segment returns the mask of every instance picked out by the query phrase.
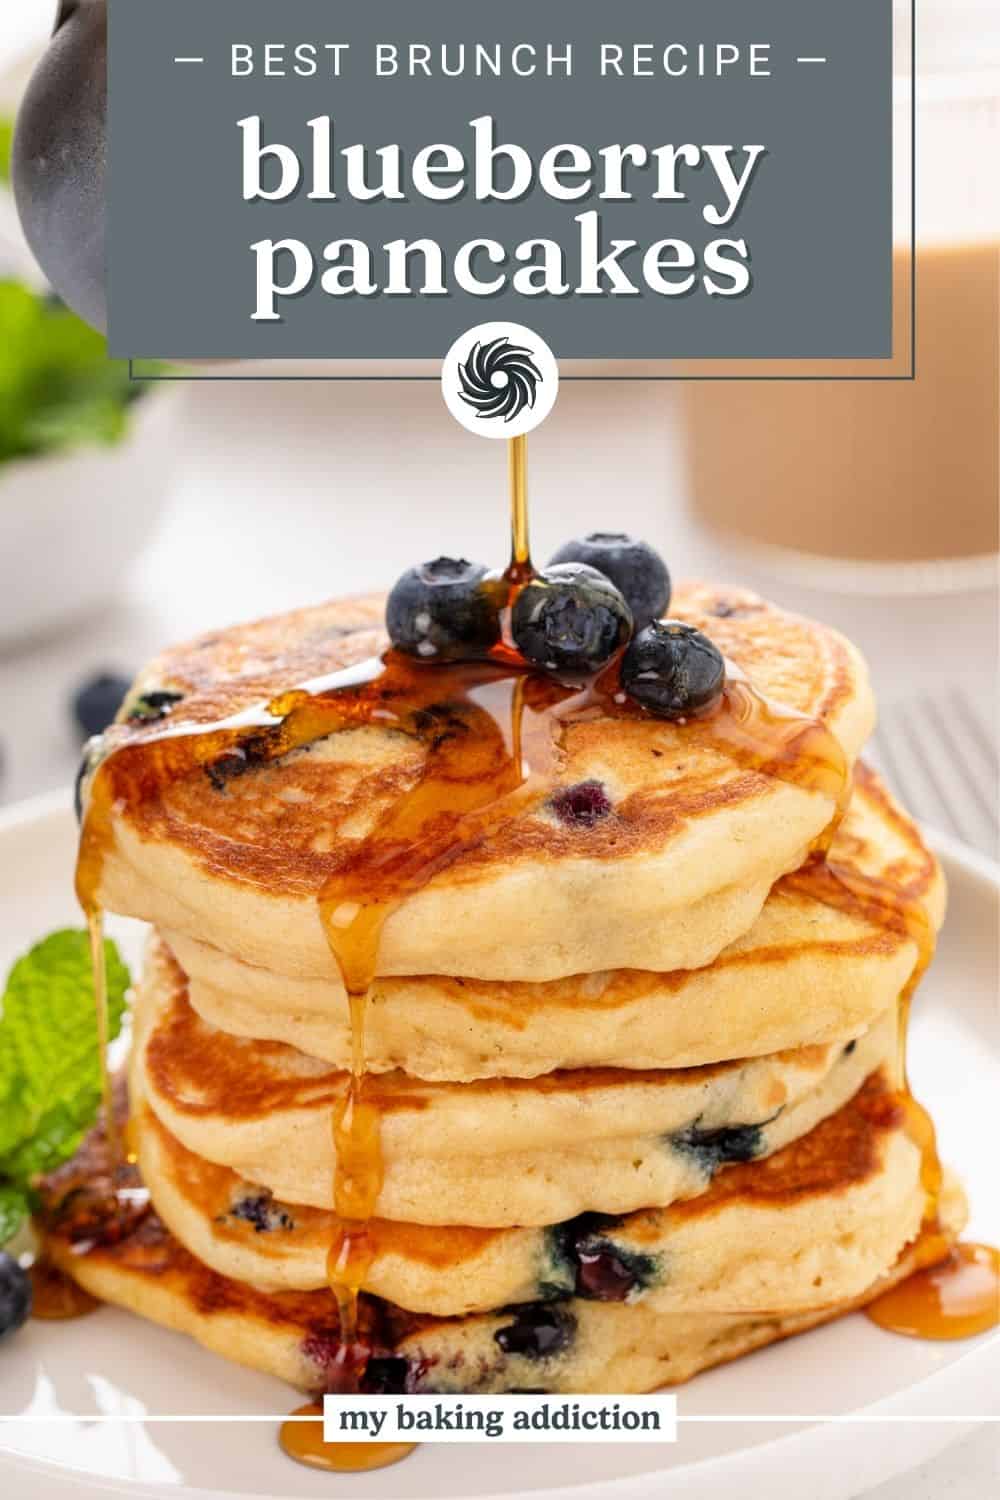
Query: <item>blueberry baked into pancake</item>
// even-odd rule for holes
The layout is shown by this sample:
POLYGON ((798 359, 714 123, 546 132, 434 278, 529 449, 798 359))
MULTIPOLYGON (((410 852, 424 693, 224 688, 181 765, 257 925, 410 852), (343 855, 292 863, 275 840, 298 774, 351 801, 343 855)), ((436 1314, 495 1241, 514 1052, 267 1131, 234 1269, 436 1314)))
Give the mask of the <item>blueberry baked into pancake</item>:
POLYGON ((540 571, 528 559, 522 513, 506 573, 447 557, 408 570, 385 599, 340 600, 212 634, 166 652, 139 676, 114 726, 89 747, 80 787, 82 827, 76 888, 95 934, 105 909, 146 920, 151 929, 118 1107, 40 1188, 47 1261, 88 1293, 187 1334, 225 1357, 281 1376, 301 1390, 646 1392, 870 1303, 949 1253, 966 1220, 961 1189, 937 1164, 932 1124, 907 1089, 904 1042, 911 997, 931 957, 946 903, 941 871, 906 813, 858 758, 874 721, 873 697, 862 657, 841 635, 738 589, 672 582, 648 545, 608 533, 569 543, 540 571))

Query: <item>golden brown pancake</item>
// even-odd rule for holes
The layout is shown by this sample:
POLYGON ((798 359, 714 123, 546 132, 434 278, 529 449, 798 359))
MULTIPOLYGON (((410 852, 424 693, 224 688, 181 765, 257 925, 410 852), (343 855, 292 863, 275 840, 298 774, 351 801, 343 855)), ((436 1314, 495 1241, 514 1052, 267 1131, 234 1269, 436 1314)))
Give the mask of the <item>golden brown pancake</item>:
MULTIPOLYGON (((629 968, 544 982, 501 982, 431 976, 377 980, 365 1016, 367 1066, 375 1073, 399 1068, 420 1078, 449 1080, 524 1076, 599 1065, 642 1068, 687 1067, 728 1058, 742 1058, 857 1036, 896 999, 917 960, 917 945, 902 927, 889 927, 857 901, 831 907, 823 872, 803 871, 776 883, 754 925, 705 968, 661 974, 629 968)), ((351 1061, 347 1003, 340 981, 284 976, 237 961, 206 944, 174 932, 163 934, 189 977, 191 1002, 207 1021, 235 1035, 282 1041, 343 1068, 351 1061)), ((937 929, 944 915, 945 889, 940 867, 912 822, 871 769, 857 765, 851 804, 831 852, 834 863, 886 884, 903 903, 921 907, 937 929)))
MULTIPOLYGON (((804 1308, 857 1293, 887 1267, 919 1227, 924 1205, 919 1152, 906 1133, 904 1117, 882 1074, 875 1073, 853 1099, 803 1137, 768 1157, 737 1164, 753 1145, 748 1135, 693 1132, 688 1146, 710 1187, 692 1199, 620 1216, 585 1214, 547 1228, 472 1229, 374 1220, 376 1255, 365 1288, 398 1305, 439 1315, 486 1309, 579 1289, 589 1254, 619 1266, 619 1294, 671 1312, 804 1308)), ((315 1287, 323 1283, 326 1253, 335 1231, 330 1212, 297 1206, 185 1150, 151 1115, 138 1112, 139 1155, 158 1210, 173 1232, 207 1265, 266 1287, 315 1287)))
MULTIPOLYGON (((535 982, 623 966, 664 971, 703 966, 752 924, 774 880, 799 866, 834 814, 833 760, 853 759, 873 725, 873 705, 864 665, 851 645, 826 627, 792 616, 743 591, 692 584, 676 591, 675 614, 702 627, 766 698, 819 720, 831 732, 817 756, 817 734, 804 725, 795 742, 813 747, 806 761, 785 752, 755 718, 750 728, 758 760, 709 736, 709 729, 595 710, 564 729, 551 765, 536 767, 538 793, 474 840, 388 916, 377 965, 382 975, 441 974, 535 982), (601 818, 581 821, 560 811, 558 793, 596 780, 609 804, 601 818)), ((160 780, 126 771, 128 745, 184 724, 203 727, 379 651, 381 599, 328 604, 215 634, 168 652, 141 675, 124 713, 166 691, 182 695, 159 725, 123 724, 107 740, 127 748, 101 775, 132 777, 112 813, 113 833, 97 894, 108 909, 143 918, 251 964, 294 977, 332 979, 336 973, 317 912, 317 896, 389 808, 397 806, 419 780, 427 751, 421 738, 375 723, 319 738, 272 761, 260 736, 248 752, 160 780)), ((453 737, 472 736, 502 757, 510 729, 511 681, 491 709, 449 700, 428 706, 425 719, 453 737)), ((551 688, 537 683, 523 694, 527 705, 551 688)))
MULTIPOLYGON (((452 1084, 423 1082, 398 1071, 370 1078, 365 1094, 379 1105, 384 1178, 375 1211, 387 1218, 425 1224, 546 1225, 589 1210, 619 1213, 700 1193, 710 1179, 709 1156, 692 1149, 692 1140, 724 1134, 745 1143, 745 1154, 761 1157, 785 1146, 850 1099, 869 1072, 895 1058, 896 1010, 892 1007, 849 1047, 839 1041, 750 1060, 674 1070, 599 1069, 563 1070, 528 1079, 452 1084)), ((347 1091, 349 1076, 280 1043, 236 1039, 206 1024, 190 1007, 183 975, 161 945, 152 945, 137 996, 132 1087, 191 1152, 234 1169, 244 1180, 264 1185, 285 1201, 327 1209, 331 1203, 334 1161, 331 1119, 347 1091)))
MULTIPOLYGON (((960 1232, 967 1213, 960 1189, 949 1179, 942 1200, 939 1234, 914 1240, 869 1283, 849 1296, 803 1311, 668 1311, 654 1306, 572 1297, 464 1318, 416 1317, 374 1297, 361 1298, 361 1328, 376 1350, 365 1379, 368 1389, 386 1391, 501 1391, 527 1388, 563 1392, 639 1392, 686 1380, 699 1371, 826 1321, 867 1301, 921 1265, 940 1258, 960 1232), (540 1357, 532 1332, 541 1328, 549 1354, 540 1357)), ((73 1215, 60 1219, 59 1207, 83 1176, 90 1182, 103 1158, 103 1141, 93 1136, 75 1160, 45 1181, 42 1193, 49 1221, 48 1251, 52 1260, 91 1294, 193 1337, 207 1349, 315 1394, 334 1387, 340 1347, 336 1305, 330 1291, 265 1293, 208 1269, 184 1249, 152 1211, 117 1242, 82 1253, 67 1238, 73 1215)))

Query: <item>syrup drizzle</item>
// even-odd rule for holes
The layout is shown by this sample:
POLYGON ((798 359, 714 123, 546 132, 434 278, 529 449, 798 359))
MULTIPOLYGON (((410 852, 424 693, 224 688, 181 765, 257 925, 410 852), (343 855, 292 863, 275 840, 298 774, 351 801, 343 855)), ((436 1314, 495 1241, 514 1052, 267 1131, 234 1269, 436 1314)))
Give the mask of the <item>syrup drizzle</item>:
POLYGON ((510 440, 508 444, 508 465, 511 521, 511 557, 506 577, 516 582, 526 582, 532 577, 534 570, 531 563, 528 516, 527 467, 527 439, 525 434, 510 440))
POLYGON ((59 1270, 43 1254, 36 1259, 30 1270, 32 1289, 32 1317, 44 1321, 66 1321, 84 1316, 96 1310, 100 1303, 74 1281, 59 1270))
POLYGON ((989 1246, 962 1243, 950 1248, 939 1223, 939 1202, 943 1176, 932 1118, 911 1092, 907 1062, 909 1023, 913 997, 934 954, 935 932, 920 898, 891 880, 871 877, 844 861, 823 859, 786 878, 786 882, 837 909, 863 918, 916 943, 916 962, 897 1002, 897 1045, 895 1089, 908 1135, 920 1153, 924 1207, 920 1241, 939 1248, 938 1263, 923 1267, 867 1305, 864 1312, 876 1325, 899 1333, 931 1339, 961 1339, 996 1326, 1000 1318, 1000 1254, 989 1246))
POLYGON ((81 901, 88 929, 95 1002, 103 1122, 108 1154, 113 1175, 124 1160, 122 1141, 112 1095, 112 1083, 108 1059, 109 1034, 109 1014, 107 988, 107 970, 104 948, 104 920, 102 908, 93 901, 91 892, 87 891, 87 904, 81 901))
MULTIPOLYGON (((533 797, 538 779, 525 762, 525 707, 522 679, 502 670, 493 678, 461 666, 438 669, 434 694, 457 702, 447 728, 436 728, 418 784, 395 803, 320 893, 319 910, 327 941, 341 974, 350 1007, 352 1062, 347 1095, 332 1120, 335 1152, 334 1203, 339 1223, 327 1260, 328 1281, 337 1300, 342 1337, 341 1378, 353 1389, 363 1374, 367 1351, 358 1344, 357 1299, 376 1253, 370 1227, 382 1185, 381 1122, 377 1101, 366 1089, 365 1019, 385 923, 405 898, 424 887, 432 877, 533 797)), ((523 436, 508 442, 511 505, 511 559, 502 581, 506 588, 506 614, 519 588, 533 575, 528 538, 526 440, 523 436)), ((539 732, 531 738, 547 771, 556 747, 551 731, 529 715, 539 732)))
MULTIPOLYGON (((88 1247, 117 1242, 145 1212, 150 1201, 134 1170, 136 1156, 125 1148, 114 1101, 108 1054, 110 1030, 103 911, 96 894, 103 854, 95 845, 95 833, 101 821, 87 819, 81 833, 76 872, 76 894, 87 924, 94 992, 101 1104, 107 1183, 86 1182, 77 1192, 66 1195, 66 1210, 56 1214, 49 1230, 71 1237, 76 1253, 85 1253, 88 1247)), ((46 1234, 43 1226, 39 1253, 30 1270, 33 1291, 32 1316, 43 1321, 64 1321, 84 1316, 95 1310, 100 1303, 59 1269, 46 1252, 46 1234)))
MULTIPOLYGON (((349 861, 323 888, 318 902, 325 935, 340 972, 349 1002, 352 1046, 351 1072, 346 1097, 334 1114, 334 1202, 339 1224, 328 1254, 327 1277, 338 1304, 341 1336, 337 1382, 357 1390, 369 1352, 358 1340, 358 1297, 376 1253, 370 1226, 384 1178, 378 1101, 366 1091, 365 1021, 384 925, 407 895, 420 888, 494 822, 511 816, 514 797, 531 779, 524 760, 522 681, 502 679, 480 685, 490 699, 497 688, 509 694, 509 739, 501 749, 492 730, 505 721, 486 709, 490 723, 479 724, 473 715, 464 734, 444 733, 431 746, 421 780, 408 795, 395 803, 349 861)), ((283 1450, 300 1463, 342 1473, 391 1465, 409 1453, 414 1445, 391 1443, 326 1443, 320 1420, 284 1422, 279 1435, 283 1450)), ((525 438, 509 443, 512 553, 507 575, 508 607, 516 588, 531 576, 527 522, 525 438)), ((309 1405, 292 1414, 297 1418, 322 1416, 322 1406, 309 1405)), ((477 699, 474 678, 462 684, 467 702, 477 699)))

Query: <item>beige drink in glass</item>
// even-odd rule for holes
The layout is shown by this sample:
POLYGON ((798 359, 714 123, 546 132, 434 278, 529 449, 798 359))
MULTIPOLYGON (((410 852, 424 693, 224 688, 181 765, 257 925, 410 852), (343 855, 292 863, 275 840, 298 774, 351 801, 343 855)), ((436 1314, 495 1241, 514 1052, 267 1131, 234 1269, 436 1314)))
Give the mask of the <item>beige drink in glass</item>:
MULTIPOLYGON (((917 86, 916 380, 813 380, 693 382, 681 386, 690 498, 697 518, 712 530, 794 571, 827 559, 830 582, 852 583, 849 563, 858 562, 857 576, 879 564, 894 565, 899 584, 911 571, 899 565, 941 563, 941 573, 985 576, 998 549, 1000 358, 1000 201, 994 172, 1000 140, 1000 66, 933 70, 927 63, 917 86)), ((831 361, 820 367, 827 374, 866 376, 909 371, 911 270, 908 202, 897 224, 893 274, 893 360, 831 361)), ((747 361, 738 373, 794 376, 803 370, 793 361, 747 361)), ((897 142, 908 140, 909 86, 896 79, 897 142)), ((684 366, 689 373, 712 373, 707 366, 684 366)))

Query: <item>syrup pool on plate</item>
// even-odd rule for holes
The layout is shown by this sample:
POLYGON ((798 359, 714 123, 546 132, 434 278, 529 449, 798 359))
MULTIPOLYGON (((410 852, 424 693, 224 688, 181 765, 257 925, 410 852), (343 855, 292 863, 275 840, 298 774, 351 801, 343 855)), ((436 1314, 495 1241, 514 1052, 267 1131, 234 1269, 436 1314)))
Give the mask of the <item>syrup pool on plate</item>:
POLYGON ((323 1435, 322 1406, 317 1403, 309 1403, 297 1409, 282 1425, 279 1436, 282 1449, 294 1460, 306 1466, 338 1473, 363 1472, 390 1466, 408 1456, 417 1445, 400 1442, 377 1441, 371 1442, 325 1441, 323 1435))
POLYGON ((1000 1253, 994 1247, 971 1242, 960 1242, 939 1262, 916 1272, 900 1284, 884 1293, 866 1308, 869 1317, 880 1327, 899 1334, 930 1340, 962 1339, 983 1333, 997 1326, 1000 1319, 1000 1253))

